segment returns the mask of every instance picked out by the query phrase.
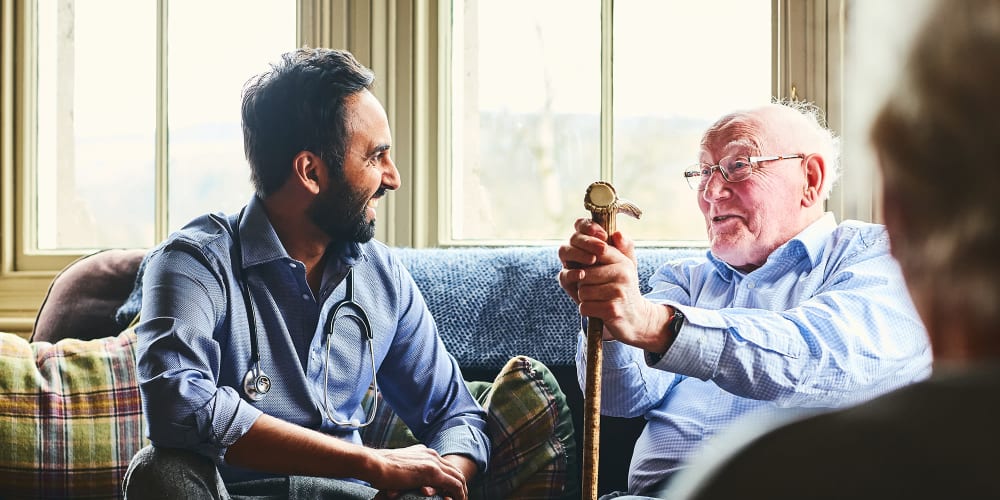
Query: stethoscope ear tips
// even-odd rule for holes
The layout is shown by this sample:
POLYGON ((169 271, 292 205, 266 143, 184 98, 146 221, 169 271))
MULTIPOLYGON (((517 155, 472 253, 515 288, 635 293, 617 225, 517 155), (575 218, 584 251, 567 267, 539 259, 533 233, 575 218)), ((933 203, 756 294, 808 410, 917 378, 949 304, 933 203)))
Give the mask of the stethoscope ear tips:
POLYGON ((271 379, 261 371, 251 368, 246 374, 243 381, 243 386, 244 392, 249 399, 254 402, 259 401, 268 393, 271 387, 271 379))

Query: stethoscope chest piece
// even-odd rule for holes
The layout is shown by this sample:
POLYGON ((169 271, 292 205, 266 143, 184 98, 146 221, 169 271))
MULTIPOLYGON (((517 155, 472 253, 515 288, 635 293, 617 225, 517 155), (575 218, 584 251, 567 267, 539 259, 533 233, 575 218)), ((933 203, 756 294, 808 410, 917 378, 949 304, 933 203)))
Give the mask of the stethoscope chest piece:
POLYGON ((243 382, 244 393, 252 401, 257 402, 264 398, 271 388, 271 380, 269 376, 265 374, 257 368, 251 368, 245 375, 243 382))

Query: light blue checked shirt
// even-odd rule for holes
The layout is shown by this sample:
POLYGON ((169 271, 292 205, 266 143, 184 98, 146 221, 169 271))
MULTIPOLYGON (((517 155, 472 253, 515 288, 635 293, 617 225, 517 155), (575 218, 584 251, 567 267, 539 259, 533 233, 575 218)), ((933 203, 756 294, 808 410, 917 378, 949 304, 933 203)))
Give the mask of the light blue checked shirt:
POLYGON ((261 368, 274 381, 270 392, 258 403, 243 398, 242 382, 252 360, 247 312, 231 256, 233 240, 227 226, 235 227, 236 215, 198 217, 151 252, 143 277, 142 321, 136 328, 139 381, 149 436, 153 444, 194 450, 215 460, 225 482, 255 479, 266 475, 226 465, 223 458, 228 447, 243 435, 262 413, 360 444, 358 430, 338 427, 324 416, 324 390, 335 420, 364 422, 367 416, 360 404, 373 378, 367 339, 356 322, 341 316, 331 337, 326 335, 332 307, 346 295, 346 270, 353 266, 355 297, 371 318, 379 391, 419 439, 442 454, 465 454, 485 468, 490 451, 483 408, 470 396, 456 361, 446 352, 430 313, 410 274, 384 245, 375 241, 330 247, 318 298, 309 289, 303 264, 288 255, 255 196, 248 205, 241 224, 243 272, 249 282, 256 309, 261 368), (329 381, 324 379, 329 341, 329 381))
MULTIPOLYGON (((865 400, 929 376, 932 358, 927 335, 908 294, 899 266, 890 254, 888 236, 883 226, 847 220, 839 226, 829 212, 794 238, 774 251, 763 266, 749 273, 740 273, 708 253, 707 259, 689 259, 665 264, 651 276, 649 300, 677 307, 687 318, 676 339, 662 358, 650 366, 642 350, 617 342, 605 342, 602 378, 602 414, 626 417, 644 416, 648 422, 637 443, 630 466, 629 494, 649 494, 708 438, 746 414, 759 416, 793 407, 837 407, 865 400)), ((580 334, 576 362, 582 388, 585 378, 585 337, 580 334)))

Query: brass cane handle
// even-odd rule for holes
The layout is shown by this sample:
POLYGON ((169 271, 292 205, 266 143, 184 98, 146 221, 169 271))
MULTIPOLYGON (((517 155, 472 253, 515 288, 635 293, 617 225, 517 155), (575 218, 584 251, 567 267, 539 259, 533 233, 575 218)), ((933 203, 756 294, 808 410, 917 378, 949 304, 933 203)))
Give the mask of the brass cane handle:
POLYGON ((615 231, 613 214, 624 213, 637 219, 641 217, 642 211, 635 205, 618 197, 615 189, 611 184, 604 181, 596 181, 589 186, 584 198, 585 208, 591 212, 593 220, 605 228, 609 236, 615 231), (602 222, 610 223, 612 227, 605 226, 602 222), (604 221, 598 221, 599 217, 604 221))
MULTIPOLYGON (((583 448, 583 483, 582 498, 593 500, 598 498, 598 479, 600 428, 601 372, 603 361, 602 343, 603 333, 603 320, 588 316, 587 325, 587 364, 584 417, 583 448)), ((633 204, 618 198, 615 188, 607 182, 597 181, 589 186, 584 198, 585 208, 591 212, 592 220, 603 227, 608 235, 609 241, 615 231, 616 213, 624 213, 638 219, 641 215, 641 210, 633 204)))

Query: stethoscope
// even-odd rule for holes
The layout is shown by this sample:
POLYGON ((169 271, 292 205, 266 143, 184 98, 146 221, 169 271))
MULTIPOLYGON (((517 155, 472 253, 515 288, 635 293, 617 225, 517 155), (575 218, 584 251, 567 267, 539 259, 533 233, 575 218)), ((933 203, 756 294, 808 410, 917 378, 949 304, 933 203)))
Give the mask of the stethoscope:
MULTIPOLYGON (((331 310, 326 342, 327 346, 324 364, 324 387, 323 410, 327 418, 337 426, 362 428, 371 424, 374 420, 378 405, 379 393, 371 323, 364 309, 354 298, 354 285, 353 268, 349 268, 345 278, 346 292, 344 298, 335 304, 331 310), (374 388, 373 403, 365 423, 361 423, 353 420, 344 422, 336 419, 330 410, 328 399, 330 350, 337 317, 348 317, 358 323, 367 339, 372 369, 372 384, 374 388)), ((247 316, 251 345, 251 365, 243 379, 243 390, 247 398, 254 402, 262 400, 272 388, 272 379, 261 369, 255 309, 255 303, 250 292, 249 284, 243 272, 241 241, 239 230, 243 214, 242 209, 236 220, 235 234, 233 235, 235 256, 234 273, 238 273, 247 316)))

